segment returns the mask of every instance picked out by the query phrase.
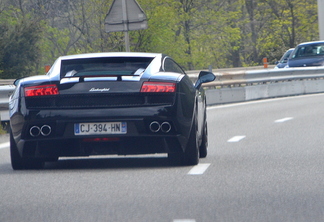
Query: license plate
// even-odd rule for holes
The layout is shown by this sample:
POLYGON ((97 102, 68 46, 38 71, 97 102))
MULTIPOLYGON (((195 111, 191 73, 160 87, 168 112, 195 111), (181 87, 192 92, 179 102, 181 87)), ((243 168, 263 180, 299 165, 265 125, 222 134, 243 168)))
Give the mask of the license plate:
POLYGON ((98 123, 76 123, 74 126, 74 134, 77 135, 95 135, 114 134, 126 134, 127 132, 127 126, 126 122, 100 122, 98 123))

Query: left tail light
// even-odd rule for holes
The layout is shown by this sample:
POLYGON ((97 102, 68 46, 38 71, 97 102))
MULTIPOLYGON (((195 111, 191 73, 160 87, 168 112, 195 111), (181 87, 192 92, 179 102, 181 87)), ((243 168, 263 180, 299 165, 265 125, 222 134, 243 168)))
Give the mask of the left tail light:
POLYGON ((27 87, 24 89, 26 97, 37 96, 56 95, 60 93, 59 92, 57 86, 58 85, 52 84, 48 84, 50 85, 45 85, 35 86, 27 87))
POLYGON ((162 93, 174 93, 176 90, 176 85, 175 83, 163 82, 144 82, 141 88, 141 92, 145 92, 162 93))

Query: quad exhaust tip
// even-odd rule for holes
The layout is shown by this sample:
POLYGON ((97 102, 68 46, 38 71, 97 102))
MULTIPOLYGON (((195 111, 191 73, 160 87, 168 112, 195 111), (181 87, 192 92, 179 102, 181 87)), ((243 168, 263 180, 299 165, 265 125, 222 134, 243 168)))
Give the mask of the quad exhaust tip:
POLYGON ((170 132, 171 128, 171 124, 168 122, 163 122, 161 125, 161 131, 165 133, 166 133, 170 132))
POLYGON ((160 124, 159 122, 155 121, 154 121, 150 123, 149 128, 153 133, 158 133, 160 131, 164 133, 167 133, 171 131, 171 127, 172 128, 170 123, 168 122, 164 122, 160 124))
POLYGON ((37 126, 33 126, 29 129, 31 130, 29 131, 31 136, 34 137, 36 137, 40 135, 40 128, 37 126))
POLYGON ((152 121, 154 122, 151 122, 149 127, 151 131, 152 132, 156 133, 160 131, 161 127, 160 123, 156 121, 152 121))
POLYGON ((51 127, 48 125, 43 125, 40 130, 41 134, 44 136, 49 136, 51 132, 51 127))
POLYGON ((51 133, 51 127, 48 125, 44 125, 40 127, 38 126, 32 126, 29 131, 30 135, 33 137, 38 137, 40 135, 45 136, 45 137, 50 135, 51 133))

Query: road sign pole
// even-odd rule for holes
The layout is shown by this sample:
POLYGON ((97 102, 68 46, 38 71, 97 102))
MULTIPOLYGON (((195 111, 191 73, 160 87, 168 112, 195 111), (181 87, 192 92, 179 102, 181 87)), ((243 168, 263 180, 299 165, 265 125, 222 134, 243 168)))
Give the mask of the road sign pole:
POLYGON ((318 14, 319 30, 320 40, 324 40, 324 0, 318 0, 318 14))
POLYGON ((130 46, 129 39, 129 35, 128 31, 123 32, 125 33, 125 42, 126 52, 130 52, 130 46))
POLYGON ((128 25, 127 8, 127 4, 126 0, 122 0, 122 6, 123 18, 125 38, 125 44, 126 52, 130 52, 129 39, 129 35, 128 31, 129 31, 128 25))
POLYGON ((113 0, 111 7, 108 12, 105 19, 105 31, 109 33, 110 32, 124 32, 125 44, 125 48, 126 52, 130 52, 130 48, 129 31, 147 29, 147 18, 144 12, 139 5, 136 0, 113 0))

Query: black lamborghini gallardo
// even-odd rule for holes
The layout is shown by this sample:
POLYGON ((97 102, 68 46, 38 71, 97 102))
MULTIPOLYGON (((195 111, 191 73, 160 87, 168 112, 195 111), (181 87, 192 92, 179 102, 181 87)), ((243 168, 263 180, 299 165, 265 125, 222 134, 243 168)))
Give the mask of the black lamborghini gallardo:
POLYGON ((59 157, 67 157, 101 155, 124 155, 166 153, 173 164, 192 165, 198 164, 200 157, 206 157, 207 149, 206 97, 201 83, 213 81, 215 77, 213 73, 202 71, 194 84, 183 70, 176 62, 166 55, 154 53, 93 53, 59 57, 46 75, 42 75, 23 78, 15 81, 16 88, 9 101, 10 121, 10 141, 11 161, 13 169, 32 169, 43 168, 46 161, 57 161, 59 157))

